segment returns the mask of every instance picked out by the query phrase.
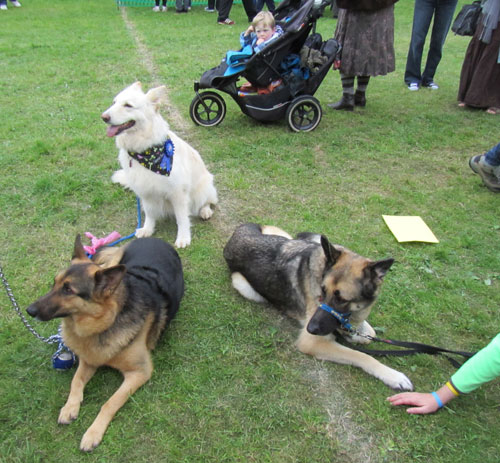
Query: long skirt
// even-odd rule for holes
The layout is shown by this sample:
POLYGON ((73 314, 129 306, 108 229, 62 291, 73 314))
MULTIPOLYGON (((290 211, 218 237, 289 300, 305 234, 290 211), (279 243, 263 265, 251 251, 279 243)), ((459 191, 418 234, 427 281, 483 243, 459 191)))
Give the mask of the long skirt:
POLYGON ((469 44, 465 57, 461 72, 458 96, 458 101, 463 102, 470 106, 481 108, 487 108, 491 107, 500 108, 500 65, 498 61, 500 49, 500 25, 494 30, 489 44, 485 44, 478 39, 482 29, 482 22, 481 22, 469 44))
POLYGON ((375 11, 362 11, 339 9, 338 19, 335 37, 342 45, 340 72, 348 76, 370 76, 385 75, 395 70, 394 33, 394 5, 375 11))

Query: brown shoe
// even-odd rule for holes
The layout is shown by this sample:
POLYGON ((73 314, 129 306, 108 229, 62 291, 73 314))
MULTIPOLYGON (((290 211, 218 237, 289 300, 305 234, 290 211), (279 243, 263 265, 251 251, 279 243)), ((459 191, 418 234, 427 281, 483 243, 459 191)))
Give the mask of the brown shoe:
POLYGON ((500 192, 500 166, 498 167, 491 166, 485 162, 484 155, 477 155, 470 158, 469 163, 470 168, 476 173, 480 175, 485 186, 489 189, 494 192, 500 192))

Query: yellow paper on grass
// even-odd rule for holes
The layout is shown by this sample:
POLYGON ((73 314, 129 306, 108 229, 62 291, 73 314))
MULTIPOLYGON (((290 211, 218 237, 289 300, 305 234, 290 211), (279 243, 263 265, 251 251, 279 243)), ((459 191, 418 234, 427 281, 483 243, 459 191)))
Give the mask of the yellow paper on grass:
POLYGON ((409 242, 413 241, 433 243, 439 243, 439 241, 421 217, 417 216, 393 216, 383 215, 383 218, 386 224, 397 240, 399 242, 409 242))

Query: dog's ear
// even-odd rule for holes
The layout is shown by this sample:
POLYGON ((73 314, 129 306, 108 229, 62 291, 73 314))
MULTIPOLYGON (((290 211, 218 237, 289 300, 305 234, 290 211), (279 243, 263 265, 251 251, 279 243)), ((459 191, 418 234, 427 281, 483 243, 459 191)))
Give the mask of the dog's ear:
POLYGON ((337 249, 332 245, 331 245, 326 236, 322 235, 321 236, 321 245, 322 247, 327 260, 327 266, 333 266, 336 262, 340 256, 342 252, 341 250, 337 249))
POLYGON ((98 298, 106 298, 112 295, 122 280, 124 276, 127 268, 123 265, 118 265, 103 270, 97 271, 94 276, 95 284, 94 291, 94 295, 98 298))
POLYGON ((166 97, 166 87, 164 86, 160 86, 149 90, 146 94, 146 96, 152 104, 156 106, 156 107, 164 102, 166 97))
POLYGON ((83 247, 80 234, 77 234, 75 240, 72 258, 72 260, 79 259, 84 260, 88 260, 87 254, 86 253, 83 247))
POLYGON ((368 266, 374 278, 379 281, 383 280, 384 277, 394 262, 394 258, 390 258, 382 260, 369 264, 368 266))
POLYGON ((137 81, 135 82, 130 86, 138 87, 137 88, 142 90, 142 83, 139 81, 137 81))

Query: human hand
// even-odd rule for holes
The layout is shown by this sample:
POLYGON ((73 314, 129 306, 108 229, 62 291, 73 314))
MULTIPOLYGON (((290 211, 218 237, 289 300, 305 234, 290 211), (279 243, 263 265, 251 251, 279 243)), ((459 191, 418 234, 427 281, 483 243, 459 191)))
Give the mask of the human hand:
POLYGON ((416 406, 405 410, 411 414, 428 414, 436 412, 439 408, 437 401, 432 394, 428 393, 408 392, 401 393, 388 397, 387 400, 394 406, 405 405, 416 406))
POLYGON ((247 36, 253 32, 254 32, 254 28, 253 25, 250 25, 245 32, 244 35, 247 36))

